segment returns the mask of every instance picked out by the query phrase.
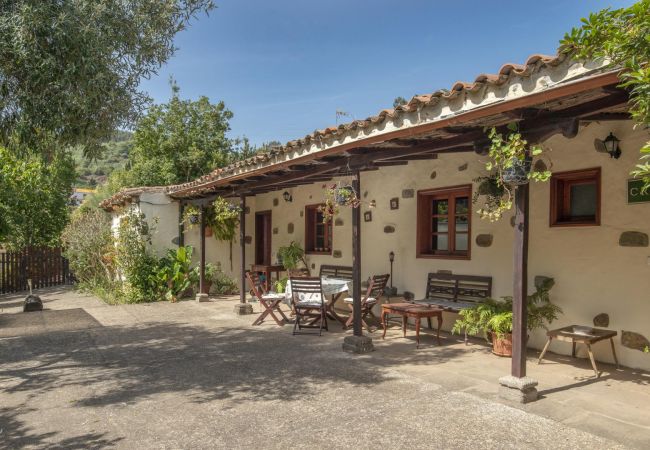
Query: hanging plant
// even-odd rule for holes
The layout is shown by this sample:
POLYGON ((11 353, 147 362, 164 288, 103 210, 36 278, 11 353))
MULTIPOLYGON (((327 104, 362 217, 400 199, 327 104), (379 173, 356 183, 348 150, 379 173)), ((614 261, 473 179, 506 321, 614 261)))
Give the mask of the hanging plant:
POLYGON ((237 205, 232 204, 223 198, 219 196, 207 209, 206 218, 206 225, 210 227, 216 240, 225 241, 233 241, 236 236, 239 223, 239 217, 242 209, 237 205))
POLYGON ((185 206, 183 211, 182 222, 181 222, 188 230, 192 229, 200 223, 200 217, 201 211, 199 207, 195 205, 190 204, 185 206))
MULTIPOLYGON (((323 205, 319 207, 319 212, 321 212, 323 216, 323 222, 326 223, 330 221, 334 217, 339 214, 341 207, 345 207, 356 208, 360 207, 362 203, 354 189, 349 185, 343 185, 339 182, 328 186, 325 193, 325 200, 323 205)), ((369 207, 374 207, 374 201, 369 203, 369 207)))
POLYGON ((496 128, 491 128, 488 133, 491 143, 488 155, 490 159, 485 165, 490 175, 474 180, 480 183, 472 201, 475 205, 481 196, 485 197, 485 203, 476 211, 482 218, 497 222, 505 213, 512 208, 514 188, 519 185, 527 184, 530 180, 539 181, 548 181, 552 173, 548 170, 539 170, 533 169, 533 159, 541 157, 542 149, 538 145, 530 146, 517 129, 517 124, 511 124, 507 126, 510 132, 507 136, 497 132, 496 128))
POLYGON ((232 245, 237 233, 241 208, 237 205, 232 204, 223 198, 218 197, 207 210, 206 217, 206 223, 212 230, 214 238, 219 241, 228 241, 230 249, 229 258, 232 271, 232 245))

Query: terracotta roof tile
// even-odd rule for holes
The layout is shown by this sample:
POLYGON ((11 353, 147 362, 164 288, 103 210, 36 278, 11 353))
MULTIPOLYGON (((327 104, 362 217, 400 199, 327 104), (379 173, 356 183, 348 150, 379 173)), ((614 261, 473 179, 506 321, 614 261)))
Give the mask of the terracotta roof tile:
MULTIPOLYGON (((429 94, 414 95, 405 105, 400 105, 393 109, 384 109, 376 115, 360 120, 354 120, 348 123, 324 128, 298 139, 287 142, 284 146, 274 148, 266 153, 255 155, 245 160, 239 161, 222 168, 216 169, 208 174, 190 182, 167 187, 167 192, 172 193, 201 187, 200 185, 211 182, 240 170, 245 170, 249 167, 269 162, 275 157, 293 151, 294 149, 332 135, 342 135, 351 130, 364 130, 375 124, 381 123, 388 119, 394 119, 405 113, 416 111, 423 107, 433 105, 444 99, 452 99, 466 91, 472 92, 477 91, 487 85, 499 86, 509 82, 513 76, 519 76, 528 77, 541 67, 548 66, 553 67, 559 65, 569 57, 565 52, 553 56, 549 55, 534 54, 527 58, 524 64, 505 64, 494 74, 484 73, 477 76, 473 82, 455 82, 449 90, 441 89, 429 94)), ((108 199, 102 203, 111 204, 112 200, 108 199)))

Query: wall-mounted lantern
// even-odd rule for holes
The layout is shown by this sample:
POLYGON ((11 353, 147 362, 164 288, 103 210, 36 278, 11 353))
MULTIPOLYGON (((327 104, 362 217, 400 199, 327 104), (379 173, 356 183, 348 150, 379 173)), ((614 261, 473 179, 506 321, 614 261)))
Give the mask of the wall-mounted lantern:
POLYGON ((287 191, 286 190, 283 194, 283 198, 285 202, 292 202, 292 195, 287 191))
POLYGON ((619 146, 620 140, 610 132, 610 134, 603 140, 595 139, 594 143, 596 151, 603 153, 608 153, 611 158, 618 159, 621 155, 622 152, 619 146))

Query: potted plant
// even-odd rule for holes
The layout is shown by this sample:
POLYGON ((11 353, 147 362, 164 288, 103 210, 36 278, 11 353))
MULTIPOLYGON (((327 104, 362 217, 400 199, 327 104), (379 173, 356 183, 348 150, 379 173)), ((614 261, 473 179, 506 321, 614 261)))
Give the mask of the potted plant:
MULTIPOLYGON (((452 333, 466 332, 473 335, 483 333, 488 341, 492 343, 493 353, 499 356, 512 356, 512 297, 504 297, 500 300, 491 299, 478 303, 473 307, 462 310, 452 329, 452 333)), ((555 282, 552 278, 542 278, 536 285, 536 292, 527 297, 527 328, 529 332, 539 328, 546 328, 545 323, 551 324, 563 312, 558 306, 550 302, 549 293, 555 282)))
POLYGON ((195 205, 190 204, 185 206, 183 210, 182 223, 185 226, 189 229, 192 229, 199 224, 201 211, 199 207, 195 205))
POLYGON ((297 269, 300 262, 306 269, 308 266, 304 258, 305 253, 303 248, 299 244, 292 240, 288 246, 283 246, 278 249, 278 258, 286 270, 290 270, 297 269))
POLYGON ((487 198, 483 206, 476 211, 483 218, 493 221, 499 220, 505 212, 512 208, 513 191, 516 186, 526 184, 531 180, 538 181, 546 181, 551 177, 551 172, 545 168, 539 169, 533 169, 533 158, 541 157, 542 149, 538 146, 531 146, 517 130, 517 124, 510 124, 507 128, 511 131, 505 136, 494 128, 489 129, 488 136, 490 140, 490 148, 488 154, 490 160, 485 164, 489 175, 475 180, 480 182, 477 192, 472 201, 476 204, 481 196, 487 198))
MULTIPOLYGON (((217 276, 217 272, 219 271, 218 267, 213 264, 208 262, 205 266, 204 281, 204 289, 206 293, 209 293, 214 282, 217 276)), ((195 286, 197 291, 198 291, 200 283, 200 267, 198 266, 192 270, 192 284, 195 286)))

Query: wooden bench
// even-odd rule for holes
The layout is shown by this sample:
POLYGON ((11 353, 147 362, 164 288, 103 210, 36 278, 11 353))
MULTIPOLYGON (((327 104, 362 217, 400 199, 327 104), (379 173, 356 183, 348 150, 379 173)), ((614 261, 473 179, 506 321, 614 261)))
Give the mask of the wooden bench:
POLYGON ((337 278, 351 281, 353 277, 353 268, 349 266, 327 265, 321 265, 320 268, 319 275, 321 278, 325 276, 332 278, 337 278))
MULTIPOLYGON (((492 285, 492 277, 468 275, 460 275, 444 273, 429 273, 427 279, 426 294, 424 299, 413 302, 416 303, 425 304, 438 307, 444 311, 457 313, 464 309, 471 307, 491 297, 492 285)), ((431 323, 429 319, 429 327, 432 328, 431 323)), ((465 340, 467 343, 467 334, 465 334, 465 340)))

